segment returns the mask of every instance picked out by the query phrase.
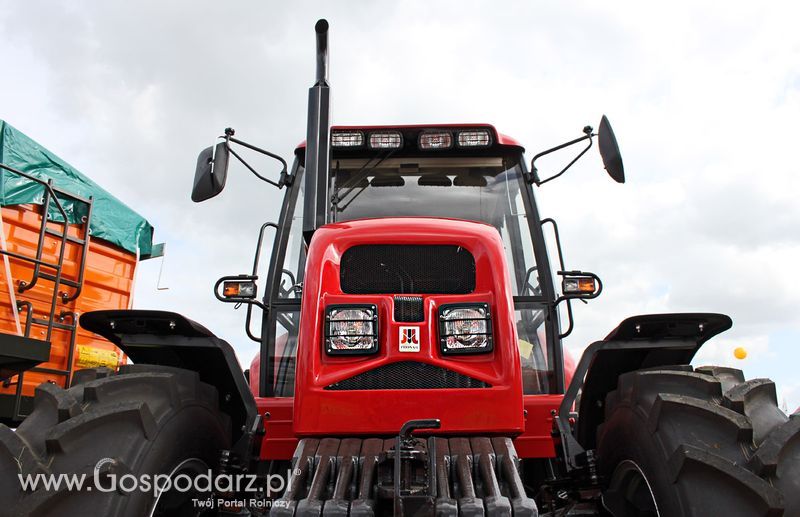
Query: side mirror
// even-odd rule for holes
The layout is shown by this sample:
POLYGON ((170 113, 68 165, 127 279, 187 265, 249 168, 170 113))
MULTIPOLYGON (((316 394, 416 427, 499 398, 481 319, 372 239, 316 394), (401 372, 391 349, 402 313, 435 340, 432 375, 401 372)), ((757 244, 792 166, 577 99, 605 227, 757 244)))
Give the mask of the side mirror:
POLYGON ((211 198, 219 194, 224 188, 226 182, 229 153, 227 142, 223 141, 214 146, 208 147, 201 152, 198 157, 191 198, 195 202, 201 202, 211 198))
POLYGON ((605 168, 610 177, 618 183, 625 183, 624 169, 620 151, 613 131, 607 117, 603 115, 598 131, 598 142, 599 150, 605 168))
POLYGON ((605 168, 612 179, 619 183, 625 183, 624 169, 620 151, 613 131, 607 117, 603 114, 597 135, 590 126, 583 127, 584 136, 575 139, 542 152, 534 156, 531 162, 531 170, 529 181, 539 186, 561 176, 591 148, 593 137, 597 136, 600 154, 605 168), (536 159, 586 140, 590 141, 588 145, 558 173, 544 179, 539 178, 536 159))

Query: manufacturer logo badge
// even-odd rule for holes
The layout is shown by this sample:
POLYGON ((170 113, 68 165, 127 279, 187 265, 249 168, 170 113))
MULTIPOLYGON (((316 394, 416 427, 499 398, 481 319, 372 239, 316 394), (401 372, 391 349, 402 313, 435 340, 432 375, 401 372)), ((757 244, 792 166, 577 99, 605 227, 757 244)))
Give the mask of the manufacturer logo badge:
POLYGON ((420 327, 412 326, 402 326, 399 330, 399 352, 420 352, 419 331, 420 327))

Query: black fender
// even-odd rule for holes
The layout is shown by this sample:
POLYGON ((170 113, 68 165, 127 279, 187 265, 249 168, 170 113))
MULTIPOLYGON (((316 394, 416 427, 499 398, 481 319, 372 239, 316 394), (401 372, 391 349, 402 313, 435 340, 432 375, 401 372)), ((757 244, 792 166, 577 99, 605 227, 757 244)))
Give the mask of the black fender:
POLYGON ((595 449, 597 427, 603 422, 605 396, 616 388, 619 375, 639 369, 669 365, 688 364, 699 349, 707 340, 731 327, 733 322, 727 315, 712 313, 683 313, 673 314, 639 315, 625 319, 603 340, 592 343, 583 353, 560 407, 556 421, 562 440, 562 446, 568 469, 578 467, 578 459, 586 450, 595 449), (581 393, 575 430, 570 429, 569 419, 579 391, 581 393))
POLYGON ((253 438, 259 431, 261 423, 255 401, 231 346, 201 325, 177 313, 151 310, 103 310, 85 313, 80 318, 80 323, 83 328, 107 339, 117 346, 136 363, 177 367, 197 372, 201 380, 216 387, 219 393, 220 408, 232 418, 232 442, 248 449, 239 452, 246 457, 251 449, 244 442, 253 442, 253 438))

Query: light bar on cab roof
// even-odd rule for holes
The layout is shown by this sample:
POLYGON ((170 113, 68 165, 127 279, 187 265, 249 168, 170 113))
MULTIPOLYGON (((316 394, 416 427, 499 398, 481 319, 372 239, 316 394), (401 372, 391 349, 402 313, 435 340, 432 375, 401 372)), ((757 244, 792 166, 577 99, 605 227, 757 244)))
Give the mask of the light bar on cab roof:
POLYGON ((428 131, 420 133, 418 145, 420 149, 450 149, 453 145, 453 138, 451 133, 447 131, 428 131))
POLYGON ((491 139, 489 131, 486 129, 478 129, 476 130, 471 130, 459 131, 457 136, 458 147, 487 147, 491 145, 491 139))
POLYGON ((398 131, 381 131, 379 132, 374 132, 369 134, 369 147, 373 149, 396 149, 402 147, 402 134, 398 131))
POLYGON ((362 146, 364 143, 364 136, 362 132, 358 131, 334 131, 331 135, 331 144, 333 147, 346 148, 353 148, 362 146))

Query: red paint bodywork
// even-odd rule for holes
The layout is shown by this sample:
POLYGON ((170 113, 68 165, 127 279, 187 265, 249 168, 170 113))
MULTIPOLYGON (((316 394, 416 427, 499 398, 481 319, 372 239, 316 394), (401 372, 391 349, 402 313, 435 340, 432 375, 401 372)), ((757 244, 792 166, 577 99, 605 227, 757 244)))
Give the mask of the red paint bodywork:
MULTIPOLYGON (((396 434, 403 423, 412 419, 439 418, 442 422, 441 434, 496 434, 516 436, 515 444, 520 457, 554 457, 555 443, 552 434, 552 413, 560 403, 562 395, 523 395, 513 304, 503 243, 496 228, 482 223, 434 218, 384 218, 352 221, 327 225, 317 230, 308 250, 297 358, 295 398, 257 398, 259 413, 263 415, 266 432, 260 453, 264 459, 289 459, 299 437, 340 435, 389 436, 396 434), (412 324, 393 321, 393 295, 349 295, 342 293, 339 281, 339 264, 343 252, 350 247, 363 244, 448 244, 462 246, 473 254, 476 265, 476 289, 468 295, 423 295, 426 318, 420 325, 421 350, 413 353, 398 352, 399 327, 412 324), (382 390, 336 391, 323 389, 328 385, 381 365, 404 360, 414 360, 434 364, 487 382, 492 388, 432 390, 382 390), (378 305, 381 350, 375 355, 330 357, 323 352, 324 312, 327 305, 340 303, 368 303, 378 305), (478 301, 490 304, 493 324, 494 351, 487 354, 442 357, 438 344, 437 309, 441 303, 478 301)), ((261 358, 255 357, 249 372, 253 380, 258 378, 261 358)), ((251 384, 256 397, 256 383, 251 384)))
POLYGON ((299 436, 356 434, 394 434, 408 419, 441 418, 441 432, 447 434, 486 432, 487 428, 503 434, 517 434, 523 430, 521 378, 510 286, 502 243, 497 229, 482 223, 430 218, 381 218, 329 224, 316 231, 308 250, 297 358, 294 430, 299 436), (374 244, 441 244, 462 246, 474 256, 476 267, 476 286, 474 292, 466 295, 423 295, 426 318, 420 325, 421 350, 415 353, 399 352, 399 328, 410 324, 393 321, 393 295, 345 295, 340 289, 339 264, 342 254, 353 245, 374 244), (326 386, 388 363, 406 360, 420 361, 438 365, 488 383, 493 387, 485 389, 456 389, 437 391, 437 396, 426 390, 325 391, 326 386), (322 351, 324 312, 327 305, 344 303, 372 303, 377 305, 379 314, 380 349, 376 355, 331 357, 322 351), (494 350, 486 354, 443 357, 438 346, 437 309, 440 304, 459 301, 489 303, 493 318, 494 350))
MULTIPOLYGON (((553 428, 553 417, 552 412, 557 410, 564 395, 524 395, 523 400, 525 415, 525 431, 514 439, 515 447, 521 458, 544 458, 556 456, 555 440, 552 434, 553 428)), ((260 453, 262 459, 277 460, 290 460, 299 440, 292 430, 294 402, 293 398, 271 398, 257 397, 256 401, 259 414, 263 415, 265 433, 260 453)), ((379 401, 381 405, 388 401, 379 401)))
MULTIPOLYGON (((399 130, 410 129, 417 129, 421 130, 428 129, 474 129, 488 128, 492 133, 495 145, 512 147, 516 148, 520 151, 524 151, 523 146, 517 140, 512 137, 499 133, 493 125, 484 123, 462 123, 460 124, 438 124, 390 125, 378 125, 358 126, 352 125, 332 126, 330 131, 345 131, 349 130, 358 131, 388 130, 395 129, 399 130)), ((295 150, 295 154, 301 154, 305 152, 306 141, 304 140, 297 145, 295 150)))

